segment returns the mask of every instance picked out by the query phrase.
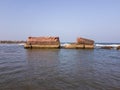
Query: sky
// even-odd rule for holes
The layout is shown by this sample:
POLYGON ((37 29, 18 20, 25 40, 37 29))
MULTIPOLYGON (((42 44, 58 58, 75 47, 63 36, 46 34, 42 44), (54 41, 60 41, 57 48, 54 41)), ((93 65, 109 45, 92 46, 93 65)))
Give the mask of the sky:
POLYGON ((120 0, 0 0, 0 40, 25 40, 30 36, 59 36, 61 42, 75 42, 77 37, 82 37, 95 40, 95 42, 120 42, 120 0))

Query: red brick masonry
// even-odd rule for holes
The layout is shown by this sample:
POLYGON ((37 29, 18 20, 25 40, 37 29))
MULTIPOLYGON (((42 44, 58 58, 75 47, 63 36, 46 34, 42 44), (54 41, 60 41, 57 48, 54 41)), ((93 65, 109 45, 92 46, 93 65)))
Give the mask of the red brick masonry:
POLYGON ((94 44, 94 40, 92 40, 84 38, 79 37, 78 39, 77 37, 77 44, 82 44, 93 45, 94 44))
POLYGON ((59 37, 28 37, 27 44, 36 45, 56 45, 60 44, 60 42, 59 37))

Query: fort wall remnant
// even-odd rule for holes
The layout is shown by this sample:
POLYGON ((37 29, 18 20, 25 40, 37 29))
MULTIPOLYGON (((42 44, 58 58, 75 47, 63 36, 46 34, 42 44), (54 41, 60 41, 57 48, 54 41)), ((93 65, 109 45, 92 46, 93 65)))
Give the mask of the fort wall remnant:
POLYGON ((93 45, 94 43, 94 41, 93 40, 80 37, 78 37, 77 40, 77 44, 82 44, 89 45, 93 45))
POLYGON ((28 37, 26 44, 23 46, 26 48, 60 48, 60 42, 59 37, 28 37))
POLYGON ((43 49, 48 48, 54 48, 52 49, 56 48, 60 48, 71 49, 93 49, 94 47, 94 41, 90 39, 82 38, 80 37, 76 39, 76 42, 72 43, 65 44, 64 46, 60 46, 60 42, 59 37, 28 37, 28 38, 25 45, 23 46, 26 48, 45 48, 43 49))
POLYGON ((94 41, 93 40, 84 38, 78 37, 76 41, 76 42, 68 44, 65 45, 64 48, 71 49, 93 49, 94 47, 94 41))

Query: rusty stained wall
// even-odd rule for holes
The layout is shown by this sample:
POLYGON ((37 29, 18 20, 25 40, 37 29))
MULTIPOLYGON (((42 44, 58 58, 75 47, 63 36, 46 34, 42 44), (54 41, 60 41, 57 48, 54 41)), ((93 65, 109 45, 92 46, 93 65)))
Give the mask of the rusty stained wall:
POLYGON ((60 44, 60 42, 59 37, 28 37, 27 44, 36 45, 56 45, 60 44))
POLYGON ((89 45, 93 45, 94 44, 94 40, 84 38, 78 37, 77 40, 77 44, 82 44, 89 45))

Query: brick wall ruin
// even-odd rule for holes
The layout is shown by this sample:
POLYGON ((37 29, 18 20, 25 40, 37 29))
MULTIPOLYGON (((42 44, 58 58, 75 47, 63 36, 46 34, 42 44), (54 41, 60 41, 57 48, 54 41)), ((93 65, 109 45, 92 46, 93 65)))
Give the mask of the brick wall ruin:
POLYGON ((92 45, 94 44, 94 41, 89 39, 79 37, 78 39, 77 37, 77 44, 81 44, 92 45))
POLYGON ((60 44, 59 37, 28 37, 27 44, 36 45, 56 45, 60 44))

